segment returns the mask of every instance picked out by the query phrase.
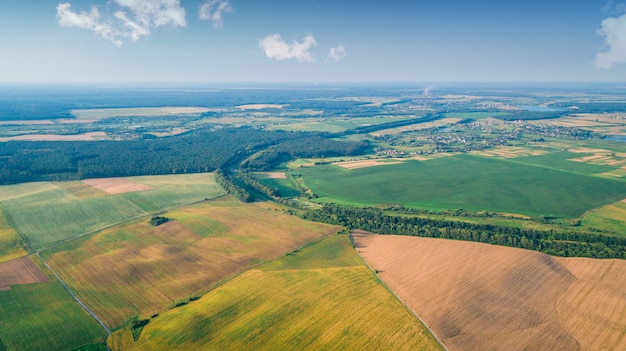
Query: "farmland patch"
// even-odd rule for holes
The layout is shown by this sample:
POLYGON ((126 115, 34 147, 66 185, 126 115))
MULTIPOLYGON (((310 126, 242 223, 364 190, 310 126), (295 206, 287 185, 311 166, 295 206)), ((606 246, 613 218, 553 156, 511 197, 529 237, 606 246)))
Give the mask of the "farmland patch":
POLYGON ((145 326, 138 341, 134 342, 128 330, 117 331, 112 337, 113 349, 136 350, 150 350, 166 344, 170 350, 200 349, 205 350, 257 350, 296 349, 303 350, 347 349, 355 350, 378 349, 401 350, 440 350, 439 346, 417 319, 413 316, 380 284, 354 253, 346 235, 331 237, 293 252, 279 260, 249 271, 210 292, 199 299, 186 305, 161 314, 145 326))
POLYGON ((137 315, 146 316, 161 312, 179 301, 205 292, 218 282, 257 264, 274 258, 309 241, 337 231, 338 227, 309 222, 252 204, 246 205, 231 200, 206 202, 167 213, 172 220, 157 227, 150 226, 145 220, 106 230, 90 238, 43 253, 46 259, 88 306, 92 309, 110 326, 117 326, 137 315))
POLYGON ((71 350, 87 344, 103 344, 105 336, 105 332, 71 297, 59 282, 14 285, 10 291, 0 291, 0 339, 6 350, 22 350, 26 351, 53 350, 71 350))
POLYGON ((142 191, 155 189, 151 187, 143 184, 132 182, 127 179, 123 178, 100 178, 98 179, 88 179, 81 181, 84 183, 91 186, 103 191, 109 194, 119 194, 124 193, 142 191))
POLYGON ((404 236, 357 234, 354 239, 360 253, 373 268, 379 270, 381 276, 435 332, 451 350, 474 350, 497 349, 515 350, 532 349, 579 349, 583 350, 622 349, 626 346, 623 332, 626 328, 626 301, 623 297, 623 287, 626 282, 626 261, 552 257, 535 252, 476 243, 404 236))
POLYGON ((24 257, 1 263, 0 264, 0 291, 5 290, 10 290, 12 285, 37 283, 40 282, 47 282, 48 280, 47 276, 34 264, 30 257, 24 257))

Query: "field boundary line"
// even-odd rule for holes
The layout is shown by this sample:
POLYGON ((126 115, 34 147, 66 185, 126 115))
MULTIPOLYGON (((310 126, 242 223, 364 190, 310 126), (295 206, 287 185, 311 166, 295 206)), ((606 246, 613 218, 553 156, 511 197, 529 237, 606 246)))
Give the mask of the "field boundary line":
POLYGON ((435 339, 444 351, 450 351, 445 345, 420 316, 416 314, 416 313, 394 290, 390 288, 388 284, 380 277, 376 270, 374 270, 360 254, 354 243, 353 236, 353 232, 354 231, 350 230, 349 235, 350 241, 356 253, 365 266, 366 266, 385 288, 401 303, 402 303, 409 312, 422 323, 427 330, 435 339))
POLYGON ((73 292, 57 273, 57 272, 52 269, 44 259, 40 255, 37 251, 36 255, 43 263, 54 275, 62 285, 64 288, 78 304, 81 308, 89 314, 102 328, 107 334, 105 341, 106 350, 111 351, 108 345, 107 341, 111 334, 110 330, 97 315, 86 306, 73 292))

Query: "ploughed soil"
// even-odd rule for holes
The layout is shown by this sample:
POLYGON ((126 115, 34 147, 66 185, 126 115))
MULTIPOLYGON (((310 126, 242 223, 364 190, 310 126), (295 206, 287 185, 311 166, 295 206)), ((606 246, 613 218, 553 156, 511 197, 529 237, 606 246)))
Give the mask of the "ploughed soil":
POLYGON ((353 236, 358 252, 379 275, 433 331, 451 351, 456 350, 626 350, 626 260, 608 260, 552 257, 538 252, 470 242, 392 235, 378 235, 355 231, 353 236))
POLYGON ((24 257, 1 263, 0 264, 0 291, 6 290, 10 290, 11 285, 28 284, 42 282, 47 282, 48 280, 47 276, 37 267, 29 257, 24 257))

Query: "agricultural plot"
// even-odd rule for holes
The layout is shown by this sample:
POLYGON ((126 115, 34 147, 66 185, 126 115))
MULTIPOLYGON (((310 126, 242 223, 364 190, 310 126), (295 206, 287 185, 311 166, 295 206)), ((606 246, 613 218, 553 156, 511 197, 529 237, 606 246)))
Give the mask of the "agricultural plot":
POLYGON ((153 190, 136 192, 129 192, 121 195, 145 211, 150 212, 170 208, 217 197, 225 194, 224 190, 217 184, 213 173, 199 173, 197 174, 192 174, 157 176, 148 176, 125 178, 134 182, 153 188, 153 190))
POLYGON ((278 260, 249 271, 210 292, 197 300, 153 318, 142 330, 138 340, 134 342, 130 330, 121 330, 112 335, 110 344, 114 350, 279 350, 442 350, 421 323, 388 291, 384 288, 361 262, 350 246, 348 239, 344 234, 330 237, 289 254, 278 260))
POLYGON ((3 212, 4 212, 2 207, 0 204, 0 263, 21 257, 27 254, 24 242, 15 229, 10 226, 3 212))
POLYGON ((0 350, 22 350, 26 351, 53 350, 72 350, 79 347, 91 344, 103 344, 106 335, 104 331, 71 297, 59 282, 19 285, 14 285, 10 291, 0 291, 0 350))
MULTIPOLYGON (((91 180, 83 182, 70 182, 52 183, 48 182, 3 186, 0 203, 4 208, 4 212, 13 228, 26 237, 33 249, 37 250, 59 241, 65 240, 152 212, 212 198, 223 195, 224 191, 216 184, 213 173, 198 174, 118 178, 103 180, 91 180)), ((7 245, 11 247, 17 245, 14 240, 2 238, 11 236, 8 229, 0 231, 0 250, 7 245), (8 240, 8 244, 1 244, 8 240)))
POLYGON ((92 237, 77 240, 69 244, 43 253, 44 257, 76 293, 79 298, 87 305, 109 326, 116 327, 136 316, 143 317, 162 312, 179 302, 205 292, 217 283, 262 262, 273 259, 310 241, 337 231, 339 227, 308 222, 256 204, 245 204, 232 200, 217 200, 179 209, 165 214, 171 220, 154 228, 145 220, 106 230, 92 237))
POLYGON ((626 261, 552 257, 536 252, 476 243, 426 238, 386 235, 354 234, 357 250, 373 268, 379 270, 379 275, 433 330, 451 351, 480 350, 620 350, 626 349, 626 302, 623 291, 626 281, 626 261))
POLYGON ((595 228, 604 231, 613 232, 622 235, 626 232, 626 201, 620 201, 590 211, 584 214, 581 219, 583 225, 595 228))
POLYGON ((477 211, 484 210, 497 212, 577 218, 586 211, 626 198, 626 182, 593 176, 597 172, 603 172, 609 167, 568 161, 569 153, 555 153, 542 156, 520 157, 510 160, 502 160, 465 154, 424 161, 411 161, 379 167, 370 167, 347 170, 334 165, 326 165, 300 169, 304 182, 319 197, 318 201, 362 205, 389 204, 400 204, 416 207, 439 209, 456 209, 460 208, 477 211))
POLYGON ((301 195, 301 191, 297 186, 292 179, 288 178, 284 172, 255 172, 254 177, 258 179, 261 183, 273 189, 277 189, 282 197, 295 197, 301 195))
POLYGON ((10 290, 12 285, 29 284, 43 282, 47 282, 48 278, 41 269, 34 264, 30 257, 24 257, 1 263, 0 264, 0 291, 6 290, 10 290))
POLYGON ((159 108, 122 108, 100 109, 80 109, 72 110, 71 113, 79 120, 91 120, 95 121, 113 117, 159 117, 175 115, 196 114, 198 115, 202 113, 210 111, 211 109, 195 107, 163 107, 159 108))

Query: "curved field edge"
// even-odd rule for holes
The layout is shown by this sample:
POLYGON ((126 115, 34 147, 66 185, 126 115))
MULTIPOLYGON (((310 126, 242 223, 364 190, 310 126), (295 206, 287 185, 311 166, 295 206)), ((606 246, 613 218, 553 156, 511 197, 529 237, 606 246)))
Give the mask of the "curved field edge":
POLYGON ((112 335, 109 344, 114 350, 182 350, 194 349, 211 350, 235 349, 240 350, 266 350, 287 349, 310 350, 441 350, 440 346, 426 329, 377 279, 363 264, 351 247, 347 235, 335 235, 295 251, 278 260, 248 271, 194 301, 153 318, 143 329, 137 341, 133 341, 132 333, 129 329, 119 330, 112 335))
POLYGON ((144 220, 136 221, 105 230, 93 236, 85 237, 43 253, 43 257, 83 302, 111 328, 116 328, 133 319, 139 319, 163 312, 184 301, 188 301, 206 292, 220 282, 259 264, 274 259, 311 241, 337 232, 340 227, 305 221, 297 217, 285 214, 278 207, 268 203, 245 204, 230 198, 223 198, 177 209, 163 214, 171 220, 156 227, 144 220))
POLYGON ((571 350, 623 350, 626 346, 626 300, 622 291, 626 283, 626 260, 552 257, 536 252, 477 243, 437 239, 389 235, 355 234, 354 239, 359 253, 373 268, 379 271, 379 275, 433 330, 450 350, 479 350, 494 349, 523 350, 527 349, 540 350, 566 349, 571 350))
POLYGON ((540 215, 575 218, 589 210, 626 198, 626 182, 618 179, 611 179, 595 176, 581 167, 594 166, 567 161, 567 154, 552 156, 544 161, 540 155, 513 161, 503 160, 467 154, 457 154, 449 157, 420 161, 407 159, 397 163, 390 163, 382 166, 359 168, 349 170, 335 165, 324 165, 293 170, 301 175, 307 187, 320 197, 315 201, 362 205, 395 204, 440 210, 461 208, 476 211, 486 210, 494 212, 516 213, 536 216, 540 215), (552 169, 544 164, 556 157, 561 157, 552 169), (566 169, 564 165, 571 166, 574 170, 566 169))

